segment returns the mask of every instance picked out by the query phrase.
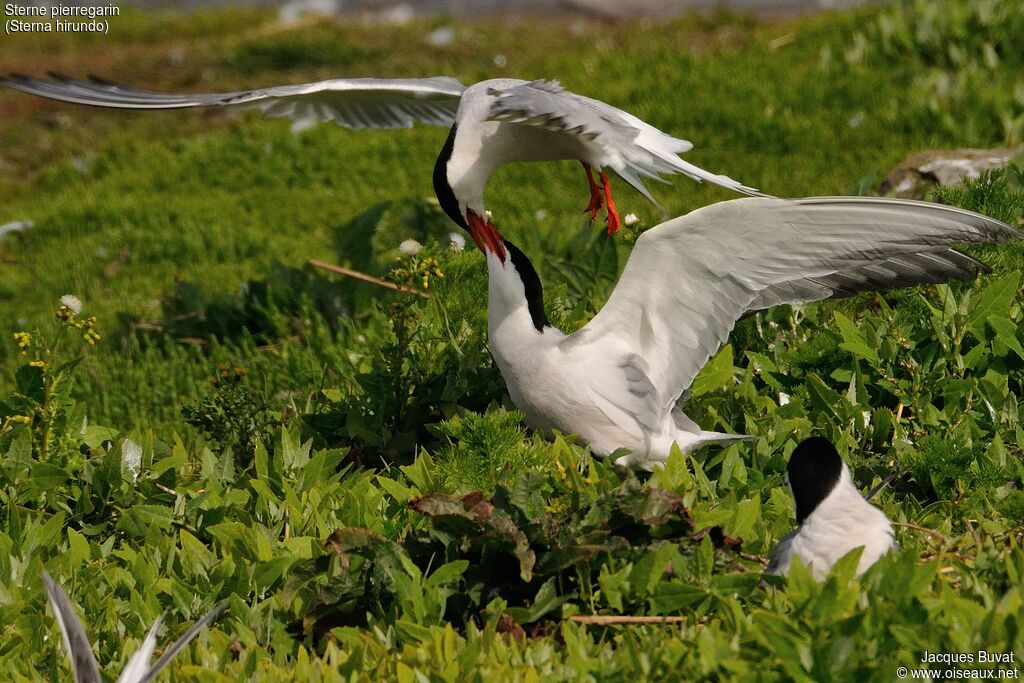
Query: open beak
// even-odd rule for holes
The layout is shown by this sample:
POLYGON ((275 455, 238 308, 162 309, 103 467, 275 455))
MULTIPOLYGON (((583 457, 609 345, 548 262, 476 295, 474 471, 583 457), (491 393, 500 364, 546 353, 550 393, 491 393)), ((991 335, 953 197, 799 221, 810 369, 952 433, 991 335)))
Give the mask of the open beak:
POLYGON ((504 264, 506 257, 506 251, 503 239, 496 227, 469 209, 467 215, 470 235, 476 244, 485 254, 489 252, 495 253, 504 264))

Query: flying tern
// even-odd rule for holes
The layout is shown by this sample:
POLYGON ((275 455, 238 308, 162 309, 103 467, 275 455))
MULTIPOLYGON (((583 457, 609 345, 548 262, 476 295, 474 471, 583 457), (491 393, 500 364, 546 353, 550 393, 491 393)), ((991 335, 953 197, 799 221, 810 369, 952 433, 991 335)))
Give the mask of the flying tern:
POLYGON ((895 545, 891 523, 883 512, 868 501, 853 484, 848 468, 830 441, 820 437, 812 437, 800 443, 791 455, 787 469, 788 480, 794 497, 798 528, 779 541, 766 572, 785 575, 796 555, 809 567, 814 577, 819 581, 825 578, 833 565, 843 556, 858 547, 864 547, 856 572, 858 577, 895 545))
MULTIPOLYGON (((71 660, 75 683, 101 683, 102 678, 88 638, 72 604, 62 588, 44 571, 42 575, 46 590, 71 660)), ((156 645, 156 633, 162 621, 162 616, 158 617, 148 632, 141 646, 131 657, 118 678, 116 683, 150 683, 180 651, 186 647, 206 625, 215 619, 226 608, 227 603, 223 602, 204 616, 162 654, 151 668, 149 664, 156 645)))
POLYGON ((23 92, 72 103, 113 108, 150 110, 226 106, 256 106, 269 116, 290 117, 300 126, 329 120, 352 129, 411 127, 415 122, 452 127, 433 168, 433 185, 441 207, 454 222, 464 228, 489 222, 484 205, 484 187, 491 176, 504 164, 524 161, 579 160, 585 168, 590 195, 587 211, 595 218, 603 205, 607 210, 609 233, 619 230, 620 222, 605 169, 614 171, 649 200, 654 201, 642 178, 660 179, 660 174, 681 174, 746 194, 761 195, 758 191, 723 175, 710 173, 678 157, 693 147, 690 142, 673 137, 609 104, 568 91, 556 81, 505 79, 489 79, 467 87, 454 78, 440 77, 405 79, 351 78, 215 94, 171 94, 146 91, 96 78, 84 81, 53 74, 46 80, 12 73, 0 82, 23 92), (593 177, 596 168, 600 184, 593 177))
POLYGON ((804 199, 744 198, 717 203, 661 224, 641 235, 609 300, 591 321, 568 336, 550 324, 544 312, 541 281, 529 259, 491 226, 470 225, 474 238, 485 250, 489 275, 488 334, 490 349, 512 399, 531 427, 576 435, 598 455, 609 455, 623 447, 631 452, 615 460, 620 465, 649 470, 666 459, 674 442, 685 452, 708 443, 728 443, 750 436, 704 431, 676 405, 703 365, 725 342, 736 321, 746 313, 775 305, 849 296, 862 291, 972 278, 986 266, 951 245, 1004 241, 1021 235, 1016 229, 980 214, 944 205, 906 200, 860 197, 821 197, 804 199))

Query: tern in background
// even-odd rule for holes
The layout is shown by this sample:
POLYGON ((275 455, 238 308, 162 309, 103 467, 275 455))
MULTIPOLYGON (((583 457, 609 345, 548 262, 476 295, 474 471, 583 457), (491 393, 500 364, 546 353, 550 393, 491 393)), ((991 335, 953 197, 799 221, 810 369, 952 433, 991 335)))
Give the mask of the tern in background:
POLYGON ((612 170, 653 202, 641 178, 660 179, 658 174, 682 174, 745 194, 762 194, 724 175, 712 174, 678 157, 693 147, 690 142, 673 137, 609 104, 564 90, 557 81, 502 79, 484 80, 467 88, 454 78, 385 79, 369 78, 338 79, 219 94, 168 94, 141 90, 99 79, 81 81, 54 74, 50 80, 12 74, 0 82, 20 91, 72 103, 115 108, 148 110, 225 106, 257 106, 268 116, 291 117, 300 126, 329 120, 352 129, 411 127, 414 122, 452 127, 434 167, 433 184, 439 203, 448 216, 463 228, 488 222, 483 196, 487 181, 503 164, 526 161, 579 160, 585 168, 590 194, 587 210, 594 219, 603 205, 607 209, 609 234, 621 227, 605 168, 612 170), (594 180, 593 169, 597 169, 601 185, 594 180))
MULTIPOLYGON (((49 599, 69 653, 75 683, 101 683, 102 678, 88 638, 75 612, 74 607, 61 587, 44 571, 42 577, 49 599)), ((206 625, 216 618, 226 608, 227 603, 223 602, 195 623, 191 628, 163 653, 153 666, 148 666, 156 645, 156 633, 162 621, 162 616, 157 618, 138 650, 133 654, 118 678, 116 683, 150 683, 180 651, 186 647, 206 625)))
POLYGON ((750 437, 704 431, 676 405, 703 365, 727 339, 736 321, 746 313, 781 304, 850 296, 857 292, 972 278, 986 266, 951 246, 1008 240, 1022 235, 1017 229, 976 213, 948 206, 908 200, 859 197, 822 197, 804 199, 744 198, 717 203, 659 225, 641 235, 608 302, 590 322, 569 336, 550 325, 544 312, 541 282, 528 258, 490 226, 472 227, 477 244, 484 244, 489 275, 488 334, 490 349, 515 404, 533 428, 575 434, 601 456, 625 448, 632 452, 615 460, 617 464, 648 470, 665 461, 674 441, 686 452, 707 443, 726 443, 750 437))
POLYGON ((786 574, 795 556, 799 556, 817 580, 822 581, 836 562, 855 548, 864 547, 856 572, 858 577, 895 545, 891 523, 883 512, 867 500, 853 484, 848 468, 828 439, 813 437, 801 442, 791 455, 787 469, 788 480, 794 497, 798 527, 781 540, 773 552, 767 573, 786 574))

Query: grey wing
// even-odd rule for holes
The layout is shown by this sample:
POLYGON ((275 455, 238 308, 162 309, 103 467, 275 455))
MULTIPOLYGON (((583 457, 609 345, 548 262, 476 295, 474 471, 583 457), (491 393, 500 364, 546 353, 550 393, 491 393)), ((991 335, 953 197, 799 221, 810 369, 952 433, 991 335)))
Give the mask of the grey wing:
POLYGON ((71 659, 73 675, 76 683, 101 683, 101 676, 87 636, 82 625, 75 612, 74 607, 61 587, 54 582, 45 570, 42 574, 44 585, 71 659))
POLYGON ((976 260, 952 249, 953 245, 1004 241, 1022 236, 1019 231, 1003 223, 972 212, 943 205, 906 200, 856 197, 826 197, 797 200, 747 198, 717 203, 651 229, 639 238, 612 296, 595 318, 561 343, 604 346, 608 349, 629 348, 646 360, 648 376, 662 397, 678 397, 690 384, 704 363, 726 340, 737 319, 746 312, 777 304, 846 296, 861 291, 972 278, 983 268, 976 260))
POLYGON ((792 541, 799 531, 799 527, 781 539, 772 552, 769 563, 764 572, 771 574, 784 574, 792 562, 792 541))
POLYGON ((333 121, 350 129, 411 127, 415 122, 446 126, 452 125, 464 87, 458 80, 445 77, 410 79, 386 79, 366 78, 338 79, 244 91, 198 94, 170 94, 142 90, 93 77, 86 82, 51 73, 50 80, 15 74, 0 78, 0 83, 27 93, 72 103, 104 107, 146 110, 225 106, 257 106, 268 116, 315 122, 333 121))
MULTIPOLYGON (((535 81, 503 89, 490 88, 488 92, 494 99, 490 109, 490 119, 538 127, 550 131, 570 135, 600 147, 606 157, 600 165, 610 167, 649 199, 653 201, 640 177, 657 178, 659 173, 674 173, 671 162, 664 156, 675 153, 671 150, 648 151, 636 144, 642 129, 628 118, 642 124, 637 118, 623 116, 624 112, 602 102, 583 97, 564 89, 557 81, 535 81)), ((678 151, 684 151, 690 147, 688 142, 679 140, 678 151)), ((662 133, 667 140, 675 140, 662 133)))
POLYGON ((690 142, 669 135, 631 114, 601 101, 579 95, 565 89, 556 81, 535 81, 506 88, 490 88, 488 92, 494 99, 490 109, 489 119, 539 127, 554 132, 571 135, 598 147, 602 151, 594 159, 585 161, 610 168, 650 200, 654 201, 641 180, 645 177, 660 180, 659 174, 683 174, 700 181, 707 181, 742 193, 764 196, 760 192, 726 176, 709 172, 681 159, 678 155, 693 148, 690 142))
POLYGON ((129 659, 117 680, 117 683, 140 683, 144 678, 156 646, 157 632, 163 620, 162 614, 156 620, 147 633, 142 643, 137 650, 129 659))
POLYGON ((171 646, 167 649, 148 672, 143 677, 139 679, 139 683, 148 683, 156 678, 159 672, 168 665, 171 660, 194 639, 203 628, 219 616, 226 608, 228 603, 224 601, 218 605, 199 620, 171 646))

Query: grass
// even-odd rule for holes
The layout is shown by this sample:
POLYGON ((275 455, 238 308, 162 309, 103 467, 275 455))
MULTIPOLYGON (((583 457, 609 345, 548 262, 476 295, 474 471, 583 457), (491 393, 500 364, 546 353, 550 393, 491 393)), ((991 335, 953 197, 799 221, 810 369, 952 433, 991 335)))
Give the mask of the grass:
MULTIPOLYGON (((174 680, 303 680, 680 679, 891 680, 897 666, 917 667, 923 651, 1024 653, 1021 634, 1022 368, 1020 245, 976 250, 996 271, 977 283, 768 312, 741 323, 724 352, 698 380, 688 411, 705 429, 728 427, 764 437, 753 444, 676 458, 646 482, 617 472, 566 439, 545 440, 522 429, 486 348, 483 263, 478 253, 448 251, 449 223, 430 202, 429 172, 446 130, 354 132, 327 125, 292 135, 287 122, 223 111, 136 114, 63 106, 4 90, 0 92, 0 221, 33 220, 31 231, 0 241, 0 340, 28 330, 46 369, 30 368, 14 342, 0 344, 0 621, 15 625, 0 644, 0 664, 14 679, 60 678, 67 670, 38 577, 45 567, 80 606, 105 672, 113 674, 159 612, 169 612, 164 643, 223 598, 230 610, 172 666, 174 680), (760 588, 760 559, 793 527, 792 502, 782 479, 787 453, 812 431, 835 440, 863 489, 896 470, 906 473, 878 502, 896 523, 902 549, 859 580, 846 561, 821 585, 798 569, 782 584, 760 588), (432 257, 445 275, 431 275, 429 300, 395 294, 309 269, 308 259, 340 262, 380 276, 418 284, 432 257), (61 294, 80 295, 103 338, 93 347, 52 317, 61 294), (593 613, 685 616, 683 625, 594 627, 571 623, 568 616, 593 613), (422 254, 396 262, 398 244, 409 236, 425 244, 422 254), (137 474, 122 459, 138 445, 144 455, 137 474)), ((774 22, 723 13, 656 24, 509 20, 499 25, 439 19, 383 28, 318 20, 290 29, 259 9, 179 15, 130 12, 113 20, 110 37, 21 35, 0 43, 0 60, 13 71, 82 74, 83 64, 107 77, 153 89, 214 91, 345 75, 559 78, 568 88, 614 103, 696 144, 688 160, 776 194, 797 196, 870 190, 897 161, 922 148, 1013 144, 1024 105, 1014 88, 1024 59, 1011 35, 1018 18, 954 3, 957 25, 923 21, 931 10, 910 2, 904 10, 876 9, 774 22), (454 43, 430 48, 424 36, 444 23, 455 27, 454 43)), ((583 227, 584 184, 577 165, 509 166, 492 181, 487 201, 499 224, 539 265, 552 321, 572 330, 600 307, 630 249, 583 227)), ((680 178, 653 188, 663 211, 617 183, 619 208, 647 225, 730 195, 680 178)), ((1023 214, 1019 174, 1008 173, 943 197, 1013 223, 1023 214)))

